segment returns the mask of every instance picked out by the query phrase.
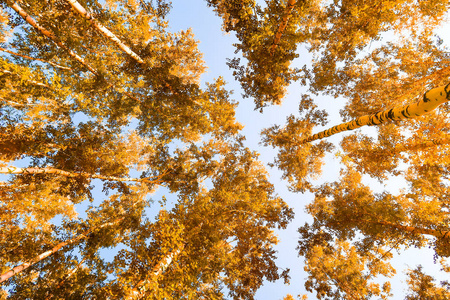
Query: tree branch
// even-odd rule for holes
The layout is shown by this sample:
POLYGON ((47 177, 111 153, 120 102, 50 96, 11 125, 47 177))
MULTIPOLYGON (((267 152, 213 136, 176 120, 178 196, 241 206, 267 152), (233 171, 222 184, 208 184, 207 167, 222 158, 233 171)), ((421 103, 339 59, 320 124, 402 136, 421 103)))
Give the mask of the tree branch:
POLYGON ((284 13, 283 17, 275 35, 273 43, 270 48, 270 54, 272 57, 274 53, 276 48, 277 47, 286 28, 289 20, 291 16, 291 14, 295 4, 296 4, 297 0, 288 0, 284 13))
POLYGON ((12 166, 8 166, 6 167, 0 167, 0 174, 20 174, 24 175, 29 174, 52 174, 75 178, 81 176, 94 179, 98 179, 110 181, 129 182, 139 182, 152 183, 156 184, 161 182, 161 179, 164 174, 155 178, 157 179, 143 178, 127 178, 112 176, 107 176, 87 173, 85 172, 71 172, 58 169, 50 167, 40 168, 36 167, 24 168, 20 168, 12 166))
POLYGON ((4 282, 16 274, 21 272, 26 269, 48 257, 59 250, 64 247, 75 243, 86 237, 95 230, 97 230, 117 223, 124 219, 123 217, 112 222, 109 222, 95 227, 76 237, 64 242, 59 243, 51 249, 36 256, 29 261, 23 263, 0 275, 0 283, 4 282))
POLYGON ((32 26, 38 31, 42 34, 50 39, 59 47, 67 52, 70 56, 81 64, 85 67, 92 73, 98 77, 98 72, 85 62, 83 58, 82 58, 71 50, 56 37, 53 33, 41 26, 29 15, 15 2, 11 6, 24 20, 32 26))
POLYGON ((52 62, 37 58, 32 57, 22 54, 17 53, 4 48, 1 48, 0 46, 0 51, 6 52, 12 55, 18 56, 24 58, 31 60, 35 60, 43 62, 51 65, 57 68, 72 71, 72 69, 67 67, 62 66, 52 62))

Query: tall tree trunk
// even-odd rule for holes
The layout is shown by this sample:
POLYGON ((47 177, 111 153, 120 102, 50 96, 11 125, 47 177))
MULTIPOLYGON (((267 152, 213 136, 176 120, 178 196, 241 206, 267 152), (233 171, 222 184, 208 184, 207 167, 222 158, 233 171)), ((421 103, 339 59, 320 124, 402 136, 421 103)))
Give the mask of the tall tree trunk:
POLYGON ((355 129, 364 126, 378 125, 388 121, 394 120, 394 121, 418 117, 427 113, 433 110, 440 105, 450 100, 450 82, 447 85, 438 87, 430 90, 426 92, 421 100, 416 103, 399 107, 395 107, 391 109, 375 113, 376 114, 362 116, 352 121, 340 124, 329 129, 315 134, 300 141, 299 144, 302 144, 316 140, 325 138, 338 133, 355 129))
POLYGON ((129 295, 125 298, 128 300, 141 299, 145 294, 148 289, 149 291, 149 285, 156 282, 158 278, 161 274, 170 264, 181 252, 184 248, 184 243, 183 245, 160 260, 158 264, 153 268, 151 272, 146 279, 144 279, 138 282, 135 288, 131 291, 131 295, 129 295))
POLYGON ((384 156, 389 157, 395 153, 399 153, 407 151, 415 151, 437 146, 444 145, 450 145, 450 135, 444 137, 426 141, 414 142, 408 142, 404 144, 398 144, 392 148, 377 148, 377 144, 374 144, 374 146, 368 149, 352 149, 349 153, 356 155, 371 155, 375 154, 384 156))
POLYGON ((73 69, 66 67, 62 66, 52 62, 41 59, 28 56, 23 54, 17 53, 7 49, 3 48, 0 47, 0 51, 6 52, 15 56, 17 56, 31 60, 34 60, 43 62, 51 65, 57 68, 64 69, 62 70, 67 70, 71 71, 73 69))
MULTIPOLYGON (((89 13, 86 10, 82 5, 75 0, 65 0, 69 2, 73 9, 86 19, 91 22, 91 23, 97 30, 101 32, 101 34, 114 43, 121 49, 139 63, 145 64, 145 61, 137 54, 133 51, 126 45, 116 36, 110 31, 102 25, 89 13)), ((167 82, 165 82, 165 86, 169 88, 169 89, 173 94, 177 94, 167 82)), ((137 98, 132 98, 136 101, 141 102, 137 98)))
MULTIPOLYGON (((65 0, 69 2, 73 9, 86 19, 91 22, 91 23, 97 30, 101 32, 101 34, 114 43, 121 49, 139 63, 145 64, 145 61, 137 54, 121 41, 121 40, 105 27, 102 25, 89 13, 86 10, 82 5, 75 0, 65 0)), ((179 94, 173 90, 171 86, 165 81, 165 86, 169 88, 170 91, 174 94, 179 94)), ((128 96, 134 100, 141 103, 141 101, 134 97, 124 92, 128 96)), ((195 100, 192 101, 196 102, 195 100)))
POLYGON ((19 273, 37 263, 48 257, 62 248, 68 245, 71 245, 87 237, 91 233, 96 230, 109 226, 113 225, 119 222, 125 218, 120 218, 113 222, 105 223, 92 229, 91 229, 84 233, 74 238, 64 242, 62 242, 53 247, 52 249, 38 255, 31 260, 23 263, 0 275, 0 283, 1 283, 7 280, 11 277, 18 273, 19 273))
MULTIPOLYGON (((66 275, 61 280, 56 287, 52 288, 53 292, 57 290, 61 287, 62 287, 65 282, 74 274, 79 270, 80 266, 84 263, 85 259, 84 257, 81 262, 66 275)), ((54 294, 50 294, 48 290, 46 293, 46 296, 45 300, 50 300, 52 297, 53 299, 54 294)))
POLYGON ((291 16, 291 14, 295 4, 296 4, 297 0, 288 0, 283 16, 276 33, 274 39, 273 43, 270 48, 270 55, 273 55, 275 50, 278 45, 285 30, 287 26, 289 20, 291 16))
POLYGON ((431 235, 437 238, 450 239, 450 230, 441 231, 439 230, 423 228, 410 226, 396 224, 391 222, 380 220, 376 221, 368 221, 371 223, 387 226, 411 233, 414 233, 426 235, 431 235))
POLYGON ((425 141, 418 143, 409 143, 397 145, 394 149, 395 152, 414 151, 431 147, 442 145, 446 145, 450 144, 450 136, 446 136, 448 137, 439 138, 434 140, 425 141))
MULTIPOLYGON (((34 85, 47 88, 47 89, 51 89, 51 86, 48 85, 44 83, 35 81, 33 80, 25 80, 28 82, 34 85)), ((18 76, 18 75, 8 70, 2 69, 0 69, 0 72, 2 72, 6 74, 9 74, 13 76, 18 76)))
POLYGON ((139 63, 143 64, 145 63, 143 59, 129 48, 128 46, 124 44, 121 40, 105 27, 102 25, 89 13, 75 0, 66 0, 72 7, 76 11, 82 16, 86 19, 99 31, 108 39, 118 46, 121 49, 139 63))
POLYGON ((31 16, 29 16, 15 1, 11 6, 23 19, 37 30, 42 34, 50 39, 59 47, 67 52, 70 56, 81 64, 89 70, 89 71, 95 75, 98 75, 98 72, 85 62, 83 58, 82 58, 71 50, 57 38, 54 34, 38 24, 31 16))
POLYGON ((151 180, 148 178, 124 178, 112 176, 106 176, 81 172, 77 173, 75 172, 71 172, 49 167, 41 168, 34 167, 28 168, 20 168, 12 166, 5 167, 0 167, 0 174, 20 174, 24 175, 29 174, 52 174, 59 175, 67 177, 72 177, 72 178, 81 176, 96 179, 100 179, 109 181, 132 182, 139 182, 156 183, 160 180, 156 179, 157 180, 151 180))
MULTIPOLYGON (((71 50, 65 45, 52 33, 40 25, 30 16, 15 2, 11 7, 28 23, 31 25, 42 34, 50 39, 58 46, 62 49, 67 51, 68 55, 88 69, 90 72, 96 76, 98 76, 98 72, 92 67, 87 63, 78 55, 71 50)), ((121 93, 139 103, 143 102, 131 94, 125 91, 121 92, 121 93)), ((114 83, 108 83, 107 86, 114 89, 114 83)))

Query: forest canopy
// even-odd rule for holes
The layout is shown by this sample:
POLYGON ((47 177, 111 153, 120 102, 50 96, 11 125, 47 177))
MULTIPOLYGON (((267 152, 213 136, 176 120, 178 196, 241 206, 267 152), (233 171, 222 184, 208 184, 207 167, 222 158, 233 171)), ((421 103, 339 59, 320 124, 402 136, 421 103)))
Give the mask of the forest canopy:
POLYGON ((208 8, 208 14, 220 20, 222 33, 233 36, 234 55, 225 62, 232 76, 217 73, 209 83, 203 80, 208 68, 200 44, 215 42, 198 40, 193 29, 173 30, 171 12, 179 3, 166 0, 0 0, 0 299, 262 299, 257 292, 272 282, 286 299, 295 299, 282 288, 294 285, 297 298, 338 299, 450 299, 450 282, 444 280, 450 271, 450 184, 449 179, 450 145, 450 56, 449 41, 437 34, 437 29, 448 25, 450 2, 441 0, 408 1, 208 0, 191 4, 208 8), (296 230, 296 255, 289 266, 280 263, 280 233, 300 217, 302 225, 296 230), (299 110, 257 132, 245 132, 246 123, 263 121, 268 110, 277 111, 290 100, 299 110), (404 270, 396 268, 396 258, 414 248, 432 259, 440 274, 429 273, 426 265, 417 258, 404 270), (237 112, 249 101, 258 116, 240 121, 237 112), (402 295, 394 294, 394 278, 400 274, 406 277, 402 295), (271 161, 265 161, 258 151, 263 147, 275 149, 271 161), (245 134, 259 137, 260 146, 247 141, 245 134), (336 119, 331 103, 338 102, 342 107, 336 119), (229 81, 237 82, 240 94, 229 89, 229 81), (305 272, 300 282, 292 274, 303 268, 305 272), (288 89, 301 90, 296 98, 289 97, 288 89), (280 195, 280 185, 287 186, 291 193, 280 195), (292 202, 301 202, 307 217, 292 202), (389 188, 393 181, 403 188, 389 188), (279 181, 273 170, 282 172, 279 181))

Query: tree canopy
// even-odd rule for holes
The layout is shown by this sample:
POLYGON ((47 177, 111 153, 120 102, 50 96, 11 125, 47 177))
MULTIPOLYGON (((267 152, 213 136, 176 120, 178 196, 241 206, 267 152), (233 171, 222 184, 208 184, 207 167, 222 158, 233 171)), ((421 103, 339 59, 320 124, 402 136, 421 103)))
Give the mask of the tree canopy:
MULTIPOLYGON (((301 90, 297 114, 251 135, 261 134, 261 144, 277 149, 273 162, 264 161, 244 136, 245 123, 237 119, 239 104, 221 73, 210 83, 201 80, 207 69, 199 43, 192 29, 173 31, 170 10, 178 3, 164 0, 25 0, 0 2, 0 299, 253 299, 266 282, 290 283, 290 269, 301 269, 301 265, 280 266, 278 259, 278 234, 287 228, 297 212, 289 199, 279 195, 273 174, 266 167, 278 168, 291 192, 304 194, 307 222, 297 230, 297 252, 304 260, 304 288, 298 287, 298 299, 306 299, 308 294, 319 299, 387 299, 395 297, 391 280, 402 271, 395 268, 395 258, 413 247, 432 257, 448 277, 450 249, 449 150, 450 50, 435 30, 446 24, 450 2, 441 0, 413 1, 319 1, 297 0, 237 1, 209 0, 196 4, 206 6, 221 19, 222 31, 235 36, 235 55, 226 62, 242 91, 264 118, 267 108, 276 110, 288 96, 288 87, 301 90), (324 99, 341 103, 340 120, 336 120, 324 99), (335 161, 341 169, 333 175, 327 165, 335 161), (387 187, 393 180, 404 188, 396 189, 387 187), (327 127, 329 119, 340 124, 327 127), (324 182, 322 172, 333 178, 324 182)), ((448 299, 450 283, 433 277, 420 262, 406 270, 405 299, 448 299)), ((283 299, 294 299, 293 295, 285 293, 283 299)))

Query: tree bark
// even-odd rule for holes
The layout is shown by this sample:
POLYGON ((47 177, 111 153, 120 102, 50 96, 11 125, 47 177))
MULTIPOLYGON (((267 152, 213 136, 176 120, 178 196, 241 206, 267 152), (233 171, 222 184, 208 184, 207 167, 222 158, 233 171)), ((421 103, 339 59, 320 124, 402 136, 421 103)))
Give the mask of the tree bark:
POLYGON ((149 290, 149 285, 157 281, 157 279, 161 274, 170 264, 181 252, 184 248, 184 243, 181 247, 170 253, 161 260, 159 262, 152 270, 148 277, 138 282, 135 288, 131 291, 131 295, 127 296, 126 299, 129 300, 140 299, 144 296, 146 291, 149 290))
POLYGON ((345 131, 349 131, 364 126, 378 125, 388 121, 395 121, 418 117, 427 113, 433 110, 440 105, 450 100, 450 82, 447 85, 438 87, 430 90, 426 92, 421 100, 416 103, 404 106, 391 108, 393 109, 381 111, 371 115, 366 115, 349 122, 343 123, 321 132, 315 134, 300 141, 299 144, 303 144, 328 137, 335 134, 345 131))
POLYGON ((155 183, 159 181, 158 179, 154 180, 150 180, 149 178, 126 178, 111 176, 106 176, 82 172, 76 173, 78 172, 71 172, 58 169, 50 167, 40 168, 35 167, 27 168, 20 168, 12 166, 5 167, 0 167, 0 174, 20 174, 24 175, 29 174, 52 174, 75 178, 81 176, 96 179, 100 179, 109 181, 132 182, 142 182, 155 183))
POLYGON ((4 282, 16 274, 21 272, 26 269, 48 257, 54 253, 58 251, 65 246, 73 244, 87 237, 90 233, 94 231, 118 223, 125 218, 120 218, 113 222, 105 223, 92 229, 91 229, 84 233, 74 238, 64 242, 62 242, 53 247, 52 249, 38 255, 31 260, 23 263, 0 275, 0 283, 4 282))
POLYGON ((295 4, 296 4, 297 0, 288 0, 284 13, 283 17, 276 32, 273 43, 270 48, 270 55, 273 55, 275 50, 278 45, 285 30, 287 26, 289 20, 291 16, 291 14, 295 4))
MULTIPOLYGON (((28 23, 31 25, 42 34, 52 40, 57 46, 66 51, 69 55, 71 57, 78 62, 88 69, 88 70, 97 77, 99 73, 87 63, 78 55, 71 50, 65 45, 52 33, 41 26, 30 16, 15 2, 11 7, 28 23)), ((131 94, 125 91, 121 92, 131 99, 139 103, 143 103, 131 94)), ((107 86, 114 89, 114 85, 110 82, 107 86)))
POLYGON ((0 51, 6 52, 15 56, 17 56, 31 60, 34 60, 43 62, 51 65, 57 68, 64 69, 62 70, 67 70, 71 71, 72 69, 67 67, 61 66, 55 63, 41 59, 32 57, 18 53, 11 51, 7 49, 3 48, 0 47, 0 51))
POLYGON ((83 58, 82 58, 71 50, 58 39, 53 33, 41 26, 30 16, 15 2, 11 6, 23 19, 37 30, 42 34, 50 39, 59 47, 67 52, 70 56, 81 64, 85 67, 92 73, 97 76, 98 72, 85 62, 83 58))
POLYGON ((82 16, 86 19, 104 36, 115 44, 122 50, 130 56, 139 63, 143 64, 145 63, 143 59, 129 48, 128 46, 124 44, 121 40, 105 27, 102 25, 89 13, 75 0, 66 0, 72 7, 76 11, 82 16))
POLYGON ((450 232, 449 230, 441 231, 433 229, 429 229, 410 226, 396 224, 391 222, 384 221, 380 220, 382 221, 370 221, 371 223, 378 224, 395 228, 404 231, 412 233, 416 233, 426 235, 431 235, 437 238, 439 238, 450 239, 450 232))
MULTIPOLYGON (((44 83, 39 82, 32 80, 25 80, 28 82, 34 85, 47 88, 50 89, 51 89, 51 86, 48 85, 44 83)), ((2 69, 0 69, 0 72, 4 72, 3 73, 17 76, 18 75, 8 70, 2 69)))

